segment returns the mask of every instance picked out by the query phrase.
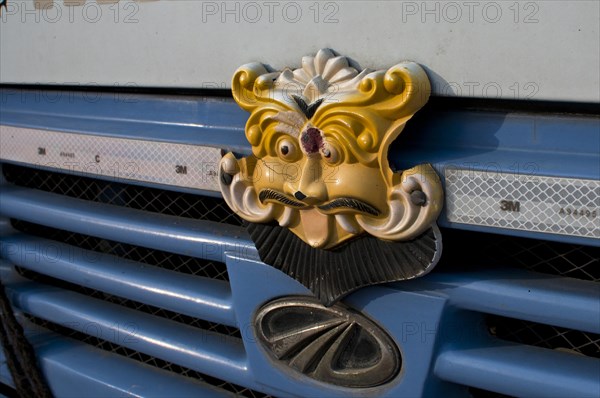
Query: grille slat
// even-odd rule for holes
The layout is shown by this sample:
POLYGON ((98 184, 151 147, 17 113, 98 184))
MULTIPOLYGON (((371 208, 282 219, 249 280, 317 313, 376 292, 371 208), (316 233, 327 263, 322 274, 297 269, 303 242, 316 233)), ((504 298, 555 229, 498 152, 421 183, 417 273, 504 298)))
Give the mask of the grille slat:
POLYGON ((200 317, 209 321, 235 326, 236 320, 232 305, 230 287, 226 282, 207 278, 182 274, 142 264, 110 255, 88 251, 54 241, 22 235, 13 235, 2 239, 2 256, 16 265, 66 281, 163 308, 190 316, 200 317))
MULTIPOLYGON (((106 352, 114 353, 119 356, 128 358, 139 363, 183 376, 187 379, 191 379, 195 381, 203 381, 217 388, 206 395, 212 397, 216 393, 230 392, 236 395, 231 396, 255 398, 268 398, 268 395, 212 377, 184 367, 129 349, 121 345, 115 344, 108 341, 84 334, 52 322, 29 316, 27 316, 28 321, 38 326, 53 332, 98 348, 106 352)), ((172 396, 172 390, 165 389, 165 396, 172 396)), ((205 396, 195 392, 194 397, 199 396, 205 396)))
POLYGON ((596 397, 599 389, 598 378, 600 367, 597 359, 534 347, 505 343, 490 345, 465 347, 464 349, 448 349, 437 357, 434 371, 436 375, 444 380, 513 396, 540 397, 596 397))
POLYGON ((236 327, 231 327, 224 324, 212 322, 199 318, 178 312, 170 311, 162 307, 155 306, 123 297, 114 295, 103 291, 67 282, 63 279, 59 279, 34 271, 20 267, 16 267, 15 270, 20 276, 37 283, 54 287, 73 292, 107 302, 155 316, 174 321, 207 331, 219 333, 230 336, 241 338, 240 330, 236 327))
POLYGON ((221 378, 240 385, 251 386, 255 383, 247 370, 245 353, 241 339, 189 326, 114 304, 58 288, 31 282, 7 287, 13 303, 22 311, 35 317, 56 323, 85 334, 111 342, 145 354, 184 366, 202 373, 221 378))
POLYGON ((111 181, 107 181, 91 177, 86 177, 62 172, 50 171, 37 168, 6 163, 1 167, 7 182, 20 186, 94 202, 108 204, 155 213, 195 219, 211 221, 233 225, 242 225, 242 220, 234 213, 230 211, 225 203, 221 199, 173 191, 111 181))
MULTIPOLYGON (((195 257, 184 256, 154 249, 137 246, 81 234, 17 220, 10 220, 13 228, 24 233, 62 243, 89 251, 106 254, 171 271, 223 281, 229 281, 226 265, 220 262, 210 261, 195 257)), ((90 254, 87 260, 95 260, 97 256, 90 254)))
POLYGON ((178 397, 197 397, 201 396, 220 397, 232 397, 231 393, 206 379, 186 377, 166 369, 160 369, 129 358, 49 331, 29 321, 27 316, 22 322, 35 349, 38 359, 42 365, 55 396, 60 397, 92 395, 106 397, 119 397, 174 396, 175 391, 178 397), (92 369, 87 374, 82 371, 92 369))
POLYGON ((201 220, 194 220, 178 217, 155 214, 149 217, 147 212, 65 197, 59 195, 21 187, 5 186, 0 193, 0 214, 7 217, 82 234, 182 255, 201 258, 212 261, 224 262, 226 251, 240 257, 257 258, 256 250, 243 228, 201 220))

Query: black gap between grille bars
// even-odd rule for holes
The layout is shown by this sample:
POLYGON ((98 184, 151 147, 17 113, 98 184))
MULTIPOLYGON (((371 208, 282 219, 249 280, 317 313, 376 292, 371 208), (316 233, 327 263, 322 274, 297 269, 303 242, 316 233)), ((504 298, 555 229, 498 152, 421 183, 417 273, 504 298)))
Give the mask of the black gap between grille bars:
POLYGON ((215 262, 199 258, 191 257, 123 243, 44 226, 19 220, 12 219, 11 223, 14 229, 35 236, 63 243, 83 249, 105 254, 113 255, 118 257, 177 272, 220 280, 229 281, 225 263, 215 262))
POLYGON ((203 381, 211 385, 233 393, 238 396, 253 398, 269 398, 272 396, 256 391, 210 376, 203 374, 193 370, 128 348, 99 338, 94 336, 82 333, 69 328, 62 325, 35 317, 29 314, 24 314, 27 319, 33 323, 56 333, 79 341, 90 345, 102 350, 126 357, 145 364, 190 378, 203 381))
POLYGON ((49 192, 85 200, 156 213, 236 225, 242 225, 242 220, 228 208, 223 199, 142 186, 87 177, 61 172, 51 171, 11 164, 3 162, 2 167, 3 174, 7 181, 15 185, 49 192))
POLYGON ((242 338, 240 331, 238 328, 228 326, 185 315, 114 295, 72 283, 20 267, 15 267, 16 271, 22 276, 30 280, 43 284, 74 292, 90 297, 155 316, 174 321, 189 326, 195 327, 200 329, 238 338, 242 338))
POLYGON ((444 251, 438 267, 449 269, 456 268, 458 263, 461 267, 477 269, 484 267, 515 267, 541 273, 596 282, 600 282, 600 248, 573 244, 563 243, 477 232, 443 229, 444 251))
POLYGON ((491 335, 503 340, 539 347, 557 350, 596 358, 600 358, 600 335, 581 331, 516 319, 497 316, 488 316, 486 320, 489 331, 491 335))
MULTIPOLYGON (((480 270, 484 267, 514 267, 542 273, 600 283, 600 248, 532 239, 445 229, 443 233, 444 241, 444 252, 438 267, 448 270, 465 269, 480 270)), ((486 319, 488 330, 492 336, 507 341, 544 348, 560 350, 596 358, 600 358, 600 335, 581 331, 510 318, 489 315, 486 319)))
POLYGON ((19 397, 16 390, 10 386, 7 385, 0 382, 0 397, 4 396, 8 398, 19 398, 19 397))

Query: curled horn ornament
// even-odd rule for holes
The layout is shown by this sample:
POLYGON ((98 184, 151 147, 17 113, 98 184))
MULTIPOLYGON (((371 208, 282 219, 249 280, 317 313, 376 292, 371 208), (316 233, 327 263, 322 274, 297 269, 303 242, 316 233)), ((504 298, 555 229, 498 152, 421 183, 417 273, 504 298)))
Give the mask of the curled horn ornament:
POLYGON ((324 48, 314 56, 303 57, 300 68, 273 72, 260 63, 245 64, 234 73, 232 84, 233 96, 237 103, 250 114, 245 129, 246 137, 252 147, 252 155, 239 160, 231 153, 221 158, 219 186, 227 204, 249 224, 248 228, 263 261, 285 272, 310 288, 324 304, 330 305, 349 292, 365 285, 413 278, 425 274, 435 265, 441 253, 441 239, 435 223, 443 204, 443 194, 439 178, 430 164, 421 164, 400 172, 392 172, 388 162, 388 148, 414 114, 427 102, 430 92, 430 83, 424 70, 415 62, 402 62, 386 70, 374 71, 356 68, 348 59, 324 48))

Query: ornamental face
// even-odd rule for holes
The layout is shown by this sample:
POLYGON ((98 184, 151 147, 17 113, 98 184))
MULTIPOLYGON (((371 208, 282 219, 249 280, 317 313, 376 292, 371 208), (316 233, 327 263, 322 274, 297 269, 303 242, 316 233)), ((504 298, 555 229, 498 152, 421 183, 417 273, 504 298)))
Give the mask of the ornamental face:
POLYGON ((258 63, 243 65, 233 75, 232 90, 236 102, 250 114, 245 131, 253 154, 240 160, 230 153, 222 157, 219 174, 220 188, 227 203, 236 213, 249 222, 248 229, 262 260, 294 278, 307 287, 326 305, 331 305, 348 293, 362 286, 414 278, 428 273, 438 261, 441 251, 441 240, 435 222, 443 205, 443 195, 439 178, 429 164, 417 165, 401 172, 392 172, 388 162, 388 148, 410 119, 427 101, 430 90, 429 80, 423 69, 414 62, 403 62, 386 70, 374 71, 356 69, 345 57, 336 55, 330 50, 320 50, 316 55, 302 58, 302 68, 275 72, 258 63))
POLYGON ((302 68, 271 73, 262 63, 247 64, 237 70, 233 78, 233 95, 238 104, 250 113, 246 128, 246 136, 252 146, 253 156, 238 160, 230 153, 222 159, 221 190, 228 205, 245 220, 256 223, 277 222, 314 248, 331 249, 358 235, 367 234, 386 240, 410 240, 427 230, 439 215, 443 200, 439 179, 430 165, 421 165, 400 173, 391 172, 387 159, 388 147, 401 132, 407 122, 427 101, 430 90, 429 80, 421 67, 413 62, 400 63, 384 71, 356 70, 344 56, 336 56, 331 50, 321 50, 314 56, 302 57, 302 68))

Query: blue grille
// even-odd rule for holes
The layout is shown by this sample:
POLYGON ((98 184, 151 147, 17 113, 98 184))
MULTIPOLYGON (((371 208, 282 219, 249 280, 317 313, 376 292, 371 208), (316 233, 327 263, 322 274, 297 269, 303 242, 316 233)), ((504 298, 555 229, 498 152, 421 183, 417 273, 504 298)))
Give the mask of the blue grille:
MULTIPOLYGON (((255 340, 252 325, 254 312, 268 301, 281 296, 310 294, 304 287, 258 260, 255 249, 238 219, 227 210, 220 199, 190 193, 2 164, 4 180, 0 194, 0 229, 2 236, 0 275, 39 358, 41 367, 56 396, 227 396, 233 394, 287 396, 465 396, 482 390, 517 396, 600 396, 600 361, 596 355, 600 322, 597 251, 586 246, 567 245, 473 232, 444 229, 445 254, 437 268, 425 278, 363 289, 349 296, 344 302, 367 315, 387 331, 402 350, 403 368, 399 376, 385 386, 359 391, 337 388, 299 376, 271 359, 255 340), (556 340, 550 333, 569 337, 572 346, 556 340), (582 335, 592 343, 578 344, 582 335), (537 342, 529 335, 542 333, 537 342)), ((63 112, 47 119, 45 127, 99 134, 116 134, 140 138, 140 120, 149 120, 148 139, 205 142, 243 150, 243 118, 227 100, 217 104, 179 98, 172 112, 193 113, 199 108, 233 117, 220 119, 218 126, 207 122, 192 135, 188 126, 153 123, 146 109, 169 99, 142 98, 127 106, 131 120, 108 121, 112 104, 64 104, 63 112), (88 123, 79 113, 107 120, 88 123)), ((424 153, 439 124, 453 126, 453 137, 464 135, 464 143, 490 131, 502 140, 511 135, 511 126, 522 129, 530 115, 444 114, 431 126, 421 119, 424 143, 404 142, 418 149, 412 156, 452 158, 453 148, 424 153)), ((36 118, 23 116, 18 101, 3 108, 3 120, 35 128, 36 118)), ((571 122, 558 118, 553 133, 567 133, 572 124, 581 136, 596 124, 588 119, 571 122)), ((29 112, 35 114, 45 105, 32 103, 29 112)), ((10 383, 6 370, 2 370, 0 381, 10 383)), ((496 157, 507 153, 487 148, 496 157)))
MULTIPOLYGON (((248 327, 239 327, 231 297, 227 258, 213 250, 197 249, 200 256, 182 250, 172 251, 180 246, 153 248, 138 245, 146 231, 141 229, 120 242, 110 230, 118 230, 118 222, 105 232, 101 229, 85 235, 83 225, 66 223, 63 217, 51 215, 64 208, 67 200, 69 212, 111 221, 110 212, 125 210, 130 215, 141 211, 114 200, 102 203, 82 189, 85 200, 48 188, 62 186, 51 182, 52 178, 69 182, 69 186, 88 183, 91 179, 13 166, 9 166, 6 176, 11 185, 4 188, 2 207, 12 218, 13 233, 3 239, 3 257, 17 265, 13 277, 21 281, 9 289, 16 306, 25 312, 25 323, 62 336, 75 344, 84 344, 146 367, 151 366, 164 373, 189 380, 202 386, 248 396, 278 393, 276 389, 250 382, 242 376, 247 368, 245 344, 252 343, 248 327), (18 205, 11 206, 11 195, 16 196, 22 206, 24 197, 29 199, 29 211, 22 211, 18 205), (44 189, 38 189, 30 182, 40 180, 36 173, 44 175, 44 189), (174 335, 181 337, 166 345, 153 343, 174 335), (179 298, 166 299, 162 294, 148 293, 162 289, 179 298), (37 196, 41 209, 38 214, 31 198, 37 196), (191 293, 197 297, 181 299, 191 293), (51 216, 41 217, 42 212, 51 216)), ((594 326, 583 319, 557 319, 561 327, 536 323, 540 314, 544 321, 550 316, 529 311, 524 320, 506 317, 520 312, 519 303, 509 291, 518 292, 519 286, 504 278, 529 278, 528 293, 532 288, 539 293, 529 305, 544 305, 539 300, 548 288, 546 280, 522 271, 495 271, 496 282, 482 281, 482 274, 467 265, 486 260, 481 253, 489 253, 489 261, 505 261, 492 251, 492 247, 502 247, 496 236, 447 230, 447 241, 476 239, 484 251, 473 252, 471 260, 454 245, 450 245, 438 272, 428 279, 416 281, 407 286, 413 290, 429 291, 434 284, 437 291, 446 294, 451 307, 462 308, 458 318, 470 318, 470 336, 487 342, 485 351, 467 350, 448 350, 437 356, 435 373, 439 378, 487 389, 503 391, 503 388, 490 388, 492 370, 499 366, 512 367, 513 358, 502 354, 511 348, 516 356, 527 355, 537 368, 546 357, 561 361, 571 354, 555 350, 562 347, 549 337, 541 344, 524 337, 523 324, 531 331, 534 324, 553 330, 584 334, 597 346, 597 336, 566 327, 573 326, 588 330, 594 326), (466 378, 471 363, 489 361, 489 369, 478 367, 480 378, 466 378), (494 338, 519 342, 519 345, 501 346, 494 338), (543 346, 554 350, 529 351, 531 345, 543 346), (479 313, 486 314, 484 318, 472 317, 479 313), (501 304, 507 300, 514 308, 501 304), (521 328, 510 327, 520 321, 521 328), (460 256, 464 266, 457 266, 460 256)), ((402 322, 395 337, 402 342, 426 342, 429 335, 438 331, 420 322, 402 322)), ((225 242, 219 245, 221 250, 239 255, 251 253, 247 242, 240 245, 225 242)), ((573 301, 585 299, 586 291, 597 287, 568 278, 569 283, 579 291, 573 301)), ((379 287, 349 297, 356 307, 364 306, 361 294, 377 298, 379 287)), ((513 241, 513 245, 537 247, 538 241, 513 241)), ((444 337, 451 341, 461 341, 456 329, 444 337)), ((566 307, 576 305, 568 302, 570 294, 556 290, 552 293, 567 299, 566 307)), ((590 257, 590 248, 580 247, 580 258, 590 257)), ((583 352, 591 357, 598 357, 588 343, 583 352)), ((116 184, 121 193, 130 187, 116 184)), ((173 199, 179 197, 179 193, 169 192, 173 199)), ((574 245, 564 252, 574 254, 574 245)), ((245 236, 243 230, 237 230, 238 236, 245 236)), ((166 217, 156 210, 155 217, 166 217)), ((144 207, 138 196, 137 205, 144 207)), ((548 254, 556 257, 556 249, 548 254)))

